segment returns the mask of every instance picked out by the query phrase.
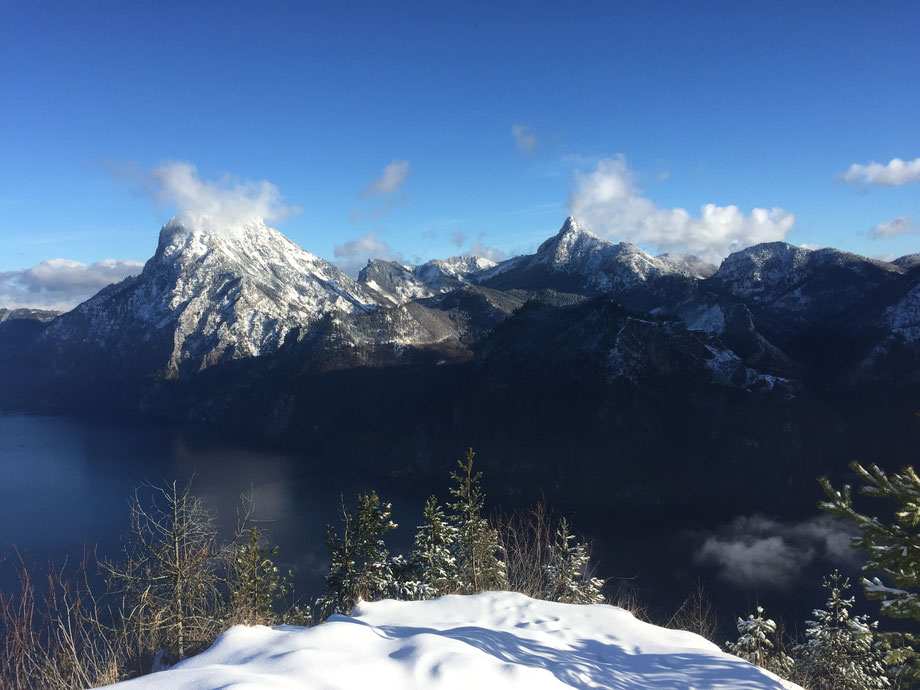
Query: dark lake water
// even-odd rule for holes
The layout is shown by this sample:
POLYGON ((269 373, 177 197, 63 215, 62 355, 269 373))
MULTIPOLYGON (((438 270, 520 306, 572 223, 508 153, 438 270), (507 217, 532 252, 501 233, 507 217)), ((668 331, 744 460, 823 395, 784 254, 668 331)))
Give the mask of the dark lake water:
MULTIPOLYGON (((81 555, 84 546, 96 546, 102 554, 116 555, 128 526, 128 501, 134 489, 143 483, 193 479, 193 492, 205 497, 218 516, 224 535, 231 535, 241 492, 252 491, 259 520, 279 547, 278 566, 293 571, 296 588, 306 600, 319 595, 326 566, 325 524, 337 524, 340 494, 351 502, 356 492, 374 489, 393 504, 393 518, 401 527, 388 535, 391 551, 407 553, 426 497, 435 492, 443 503, 450 481, 411 483, 359 475, 344 467, 330 467, 320 458, 272 449, 261 443, 222 431, 88 417, 0 413, 0 555, 10 556, 14 543, 37 562, 81 555)), ((717 577, 714 569, 695 561, 693 555, 711 526, 691 515, 666 516, 660 510, 580 513, 572 507, 554 506, 574 519, 575 527, 593 538, 601 576, 612 577, 613 588, 634 588, 650 604, 657 620, 664 620, 693 588, 701 577, 729 628, 736 615, 745 615, 757 599, 788 620, 803 620, 813 607, 822 603, 816 563, 811 564, 808 577, 795 590, 758 592, 732 586, 717 577)), ((486 476, 484 485, 492 500, 501 495, 501 487, 490 487, 486 476)), ((0 586, 9 585, 9 567, 0 576, 0 586)))
POLYGON ((121 536, 128 531, 129 500, 135 488, 148 481, 155 484, 174 479, 193 482, 193 492, 206 497, 225 535, 232 534, 241 493, 252 491, 258 520, 279 547, 278 565, 293 571, 299 588, 317 593, 326 562, 325 524, 336 524, 340 495, 351 501, 356 492, 375 489, 394 504, 394 519, 409 528, 394 532, 394 549, 410 544, 428 488, 363 478, 345 468, 329 468, 318 458, 273 450, 247 439, 212 430, 83 417, 0 413, 0 552, 9 555, 14 544, 38 562, 81 554, 85 545, 98 547, 101 553, 117 554, 121 536))

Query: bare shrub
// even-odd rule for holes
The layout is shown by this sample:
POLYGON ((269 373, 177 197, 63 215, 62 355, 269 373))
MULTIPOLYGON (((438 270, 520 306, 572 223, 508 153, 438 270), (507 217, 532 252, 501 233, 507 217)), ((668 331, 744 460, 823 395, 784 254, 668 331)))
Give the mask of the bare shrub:
POLYGON ((548 588, 546 568, 550 558, 554 536, 553 520, 550 510, 545 503, 541 502, 528 509, 515 511, 509 515, 501 515, 495 519, 506 561, 507 585, 509 589, 536 598, 545 598, 548 588))
POLYGON ((650 610, 648 603, 640 598, 634 587, 620 587, 614 596, 608 599, 608 603, 628 611, 638 620, 651 623, 650 610))
POLYGON ((123 679, 120 670, 123 659, 120 640, 114 627, 110 626, 110 615, 100 604, 89 585, 89 567, 92 557, 88 550, 76 568, 50 566, 37 585, 32 569, 17 550, 14 566, 19 584, 18 590, 11 594, 0 593, 0 687, 19 688, 39 687, 54 690, 66 690, 110 684, 123 679))
POLYGON ((696 587, 664 626, 672 629, 685 630, 695 633, 716 644, 720 643, 720 622, 701 580, 697 580, 696 587))
POLYGON ((121 561, 106 559, 99 561, 111 594, 117 597, 125 635, 129 643, 128 653, 140 673, 148 671, 159 653, 159 661, 173 662, 200 651, 214 640, 223 627, 221 585, 225 567, 226 550, 218 544, 215 517, 202 498, 192 495, 188 484, 181 486, 174 481, 161 486, 145 485, 147 497, 136 491, 130 505, 130 530, 121 561))
POLYGON ((570 603, 599 603, 603 601, 601 592, 605 582, 592 577, 590 565, 590 545, 581 541, 571 533, 566 518, 557 521, 545 503, 541 502, 526 510, 519 510, 507 516, 500 516, 496 520, 500 541, 506 560, 507 588, 535 598, 570 603))

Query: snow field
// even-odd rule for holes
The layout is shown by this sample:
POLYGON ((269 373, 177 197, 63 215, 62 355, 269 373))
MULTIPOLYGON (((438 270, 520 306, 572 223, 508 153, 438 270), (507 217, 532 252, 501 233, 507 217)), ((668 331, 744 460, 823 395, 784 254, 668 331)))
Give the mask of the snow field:
POLYGON ((562 604, 535 600, 513 592, 490 592, 469 596, 445 596, 431 601, 409 602, 391 600, 359 604, 349 617, 336 615, 315 628, 236 626, 223 633, 210 649, 167 670, 110 687, 126 690, 161 689, 180 690, 281 688, 321 690, 371 688, 378 690, 557 690, 561 688, 627 690, 644 688, 736 690, 798 688, 724 651, 693 633, 665 629, 636 620, 629 612, 612 606, 562 604))

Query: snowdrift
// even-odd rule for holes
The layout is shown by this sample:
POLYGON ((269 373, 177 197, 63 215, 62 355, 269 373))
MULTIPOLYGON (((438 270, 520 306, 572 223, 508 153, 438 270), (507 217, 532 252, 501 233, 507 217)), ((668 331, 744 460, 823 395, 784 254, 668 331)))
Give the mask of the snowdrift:
POLYGON ((349 617, 336 615, 315 628, 281 626, 276 628, 235 626, 221 635, 210 649, 165 671, 111 686, 123 690, 300 688, 307 689, 450 690, 635 689, 765 689, 798 688, 724 651, 693 633, 665 629, 639 621, 624 609, 603 605, 571 605, 534 600, 518 593, 492 592, 470 596, 448 596, 422 602, 386 601, 360 604, 349 617))

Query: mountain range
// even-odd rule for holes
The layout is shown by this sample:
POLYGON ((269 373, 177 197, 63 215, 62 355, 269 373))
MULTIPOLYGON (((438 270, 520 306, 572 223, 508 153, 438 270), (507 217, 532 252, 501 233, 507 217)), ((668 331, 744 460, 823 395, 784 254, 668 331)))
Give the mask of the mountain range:
POLYGON ((843 467, 856 454, 865 461, 910 462, 920 436, 914 413, 920 404, 920 254, 885 262, 831 249, 811 250, 780 242, 757 245, 732 254, 717 268, 693 257, 652 256, 635 246, 601 239, 570 218, 533 253, 497 263, 480 257, 455 257, 414 266, 372 259, 355 280, 260 222, 205 229, 175 219, 162 228, 157 249, 140 274, 108 287, 70 312, 59 314, 0 310, 0 405, 21 408, 102 410, 247 428, 325 459, 405 476, 441 475, 463 448, 473 444, 510 492, 557 494, 563 500, 671 506, 710 496, 739 510, 753 500, 745 486, 757 486, 758 505, 814 506, 816 475, 843 467))

